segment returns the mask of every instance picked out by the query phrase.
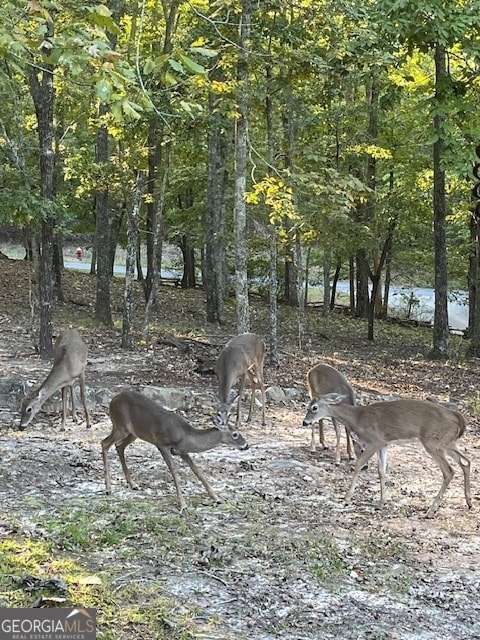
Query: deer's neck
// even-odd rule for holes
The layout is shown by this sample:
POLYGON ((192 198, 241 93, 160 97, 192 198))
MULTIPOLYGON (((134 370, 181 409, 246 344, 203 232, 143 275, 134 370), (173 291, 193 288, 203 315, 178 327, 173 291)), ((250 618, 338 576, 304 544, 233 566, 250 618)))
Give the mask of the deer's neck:
POLYGON ((207 430, 200 429, 196 429, 186 435, 179 444, 174 447, 181 453, 197 453, 209 450, 209 449, 213 448, 220 443, 222 439, 220 430, 216 428, 206 429, 207 430))
POLYGON ((359 415, 359 410, 361 407, 342 404, 332 405, 331 408, 330 413, 333 418, 336 418, 348 426, 353 430, 357 423, 359 415))

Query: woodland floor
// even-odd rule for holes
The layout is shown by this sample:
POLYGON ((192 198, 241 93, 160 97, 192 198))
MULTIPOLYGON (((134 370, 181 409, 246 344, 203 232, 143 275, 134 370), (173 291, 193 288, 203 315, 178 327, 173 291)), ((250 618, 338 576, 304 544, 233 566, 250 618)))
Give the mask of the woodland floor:
MULTIPOLYGON (((452 337, 452 357, 446 364, 427 360, 431 337, 428 330, 377 322, 375 342, 366 341, 366 323, 337 314, 326 320, 317 309, 308 309, 308 353, 298 352, 295 312, 279 309, 280 365, 266 365, 266 384, 301 389, 304 399, 283 404, 267 403, 267 426, 262 428, 257 411, 251 424, 241 426, 250 448, 243 453, 220 446, 195 458, 225 502, 215 506, 188 469, 181 467, 181 481, 189 508, 180 515, 169 473, 155 448, 138 441, 127 450, 127 460, 141 491, 128 491, 113 449, 110 453, 114 494, 105 496, 100 441, 110 430, 106 406, 95 406, 92 430, 70 420, 64 433, 59 430, 59 416, 41 412, 24 433, 16 430, 19 412, 0 406, 0 540, 49 541, 59 556, 71 558, 110 587, 108 603, 98 585, 99 637, 126 640, 168 638, 291 640, 334 638, 357 639, 480 639, 480 541, 479 520, 480 478, 478 468, 479 428, 476 416, 480 362, 464 359, 466 341, 452 337), (342 370, 356 390, 360 402, 402 396, 455 402, 469 423, 459 448, 472 460, 473 510, 467 511, 459 468, 434 520, 423 518, 429 503, 440 486, 441 472, 417 444, 390 448, 387 503, 382 511, 377 510, 378 480, 374 462, 363 472, 351 505, 343 502, 352 469, 344 454, 340 467, 334 465, 333 449, 309 452, 310 432, 301 426, 305 410, 305 374, 309 367, 322 359, 342 370), (88 512, 92 518, 89 540, 72 542, 71 522, 88 512), (105 533, 126 532, 109 543, 105 533)), ((162 286, 149 339, 141 340, 142 309, 139 286, 133 349, 126 351, 119 348, 123 280, 112 282, 115 329, 99 329, 94 322, 95 280, 87 274, 68 272, 64 276, 65 303, 55 309, 54 332, 71 325, 79 329, 89 346, 87 385, 97 391, 149 385, 215 391, 215 378, 196 372, 200 360, 215 359, 224 343, 235 333, 233 302, 228 311, 228 324, 221 329, 205 324, 203 292, 162 286), (187 354, 160 340, 173 335, 190 345, 187 354)), ((0 261, 0 378, 17 378, 39 384, 51 366, 37 357, 32 336, 28 265, 22 261, 0 261)), ((268 337, 267 306, 259 299, 252 299, 252 331, 268 337)), ((208 426, 214 405, 185 412, 186 418, 196 426, 208 426)), ((0 606, 15 606, 8 590, 0 593, 0 606)), ((51 565, 45 564, 43 578, 56 577, 51 565)), ((327 441, 334 445, 334 430, 327 425, 327 441)))

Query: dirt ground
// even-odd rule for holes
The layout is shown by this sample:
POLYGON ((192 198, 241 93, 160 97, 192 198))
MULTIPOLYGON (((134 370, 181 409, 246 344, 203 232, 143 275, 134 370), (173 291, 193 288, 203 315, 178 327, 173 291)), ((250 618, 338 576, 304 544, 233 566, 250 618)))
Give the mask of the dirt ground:
MULTIPOLYGON (((220 446, 194 458, 224 501, 215 505, 187 468, 180 466, 181 482, 190 509, 179 515, 172 479, 156 449, 138 441, 127 450, 127 460, 140 491, 128 491, 115 452, 111 451, 113 495, 105 496, 100 441, 110 430, 106 406, 96 403, 92 430, 69 419, 66 432, 59 431, 59 415, 41 412, 25 432, 15 430, 20 415, 14 407, 0 407, 0 537, 26 535, 34 539, 46 535, 41 524, 50 516, 81 503, 102 514, 107 528, 153 510, 162 525, 162 532, 152 525, 113 548, 93 548, 87 558, 91 571, 113 570, 120 595, 127 584, 149 609, 150 585, 177 603, 168 616, 160 615, 158 635, 144 629, 139 622, 117 632, 117 638, 176 638, 286 640, 382 638, 426 640, 480 638, 480 537, 478 516, 480 480, 478 470, 479 428, 474 414, 480 365, 458 356, 445 364, 427 360, 425 332, 379 324, 374 345, 365 340, 366 326, 339 315, 327 321, 309 317, 307 354, 297 351, 294 314, 282 311, 279 331, 282 356, 278 367, 266 364, 266 384, 298 389, 302 397, 284 402, 267 402, 267 427, 261 427, 258 410, 252 423, 241 426, 250 447, 244 452, 220 446), (403 396, 456 402, 469 424, 459 447, 472 461, 473 510, 466 509, 460 470, 456 474, 434 520, 423 517, 441 482, 441 473, 419 445, 413 443, 389 448, 388 501, 382 512, 377 509, 379 486, 374 460, 362 474, 351 504, 343 503, 351 472, 344 445, 342 464, 334 466, 334 431, 327 425, 328 451, 309 452, 310 431, 300 426, 305 412, 305 372, 321 358, 340 369, 356 389, 360 402, 403 396), (187 609, 191 617, 188 635, 183 626, 187 609)), ((93 324, 94 280, 89 275, 66 273, 64 283, 68 299, 55 315, 55 331, 66 326, 78 326, 88 345, 87 385, 97 392, 148 385, 192 389, 199 392, 215 392, 215 377, 198 373, 198 365, 215 357, 233 332, 233 307, 229 310, 231 325, 222 329, 205 326, 202 294, 165 286, 160 289, 161 303, 151 335, 145 340, 136 332, 132 351, 121 350, 119 329, 101 330, 93 324), (187 354, 161 340, 173 334, 190 346, 187 354)), ((43 380, 51 365, 38 359, 30 325, 29 268, 24 262, 2 261, 0 292, 0 380, 15 378, 37 384, 43 380)), ((203 401, 184 413, 196 427, 208 426, 215 405, 203 401)), ((251 329, 267 337, 266 312, 262 303, 254 300, 251 329)), ((112 284, 117 326, 122 296, 121 279, 112 284)))

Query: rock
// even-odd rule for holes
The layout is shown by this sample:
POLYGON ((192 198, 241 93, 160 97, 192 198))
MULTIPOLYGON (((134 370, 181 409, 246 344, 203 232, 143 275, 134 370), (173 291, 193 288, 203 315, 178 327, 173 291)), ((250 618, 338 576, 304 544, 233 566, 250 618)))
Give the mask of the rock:
POLYGON ((21 401, 27 392, 25 383, 23 381, 16 378, 2 378, 0 381, 0 407, 12 409, 18 409, 21 401))

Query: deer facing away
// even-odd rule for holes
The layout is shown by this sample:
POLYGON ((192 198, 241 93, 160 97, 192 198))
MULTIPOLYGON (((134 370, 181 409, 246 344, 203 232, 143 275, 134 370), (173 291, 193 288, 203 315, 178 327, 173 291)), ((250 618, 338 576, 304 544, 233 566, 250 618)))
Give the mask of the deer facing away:
POLYGON ((248 375, 252 389, 249 411, 247 421, 251 419, 255 397, 255 388, 260 388, 262 396, 262 425, 266 425, 265 412, 266 399, 263 372, 266 350, 265 343, 258 335, 251 333, 245 333, 232 338, 221 351, 216 364, 216 372, 218 380, 218 412, 213 419, 214 424, 219 427, 227 425, 232 406, 237 400, 237 411, 235 427, 237 430, 240 422, 240 407, 243 390, 248 375), (231 390, 239 379, 238 395, 232 403, 230 400, 231 390))
POLYGON ((20 429, 25 429, 39 411, 45 402, 57 391, 61 389, 62 397, 62 430, 65 430, 67 407, 67 393, 70 389, 72 407, 72 415, 76 420, 76 414, 74 394, 74 382, 79 381, 81 399, 85 413, 87 427, 91 427, 90 418, 87 406, 85 392, 85 369, 87 361, 87 346, 76 329, 68 329, 60 332, 54 346, 54 355, 53 366, 47 377, 40 387, 24 399, 21 406, 21 412, 20 429))
MULTIPOLYGON (((356 405, 355 394, 353 389, 342 373, 332 366, 325 363, 319 363, 311 368, 307 373, 307 387, 310 398, 312 402, 318 402, 324 395, 334 392, 344 395, 343 404, 356 405)), ((339 465, 341 456, 341 438, 340 427, 336 418, 331 417, 335 429, 336 435, 335 463, 339 465)), ((317 421, 310 421, 307 414, 302 424, 305 426, 311 425, 311 452, 316 452, 315 435, 317 421)), ((346 439, 347 443, 347 453, 350 460, 354 458, 352 451, 352 443, 348 427, 345 426, 346 439)), ((326 449, 324 436, 323 419, 319 419, 318 424, 319 438, 321 446, 326 449)))
POLYGON ((309 420, 318 420, 328 417, 337 418, 347 425, 356 438, 362 443, 364 450, 357 460, 349 489, 346 496, 346 503, 351 500, 361 468, 372 456, 375 452, 379 452, 380 508, 384 505, 385 494, 386 456, 380 453, 389 443, 399 443, 406 440, 418 439, 440 468, 443 476, 443 481, 440 489, 426 513, 427 518, 433 517, 454 474, 453 470, 446 458, 447 454, 461 466, 464 478, 464 491, 467 505, 470 509, 472 505, 470 485, 470 461, 456 448, 456 443, 465 431, 465 420, 460 413, 427 401, 407 399, 373 403, 365 406, 351 406, 343 404, 345 398, 342 394, 332 393, 325 396, 319 401, 312 401, 308 412, 309 420))
POLYGON ((219 498, 201 471, 190 457, 189 453, 203 452, 221 444, 231 445, 241 450, 247 449, 248 445, 240 433, 215 427, 208 429, 195 429, 182 417, 173 411, 169 411, 153 400, 135 391, 124 391, 113 398, 110 404, 110 415, 112 426, 111 434, 102 440, 102 450, 106 489, 107 493, 111 493, 111 480, 107 452, 114 443, 115 445, 127 483, 132 490, 136 488, 126 463, 124 452, 126 447, 138 438, 154 445, 158 448, 173 478, 181 511, 187 506, 179 484, 178 474, 171 454, 179 455, 201 482, 212 499, 218 503, 219 498))

